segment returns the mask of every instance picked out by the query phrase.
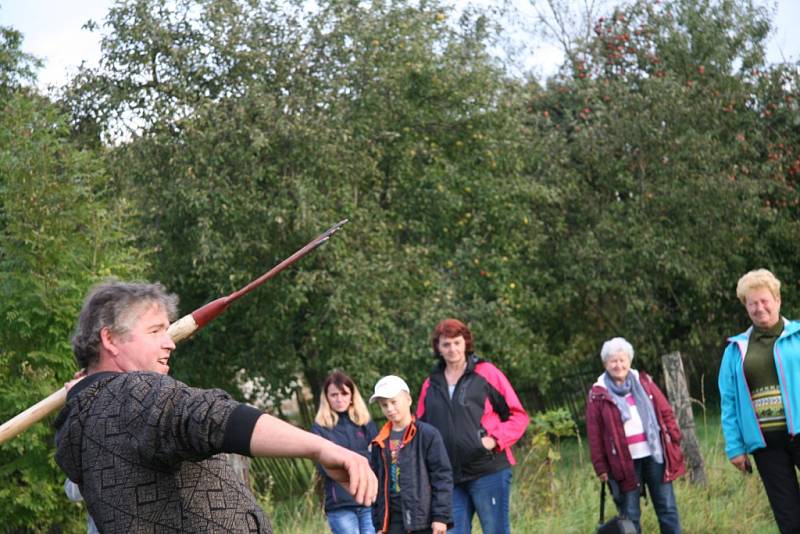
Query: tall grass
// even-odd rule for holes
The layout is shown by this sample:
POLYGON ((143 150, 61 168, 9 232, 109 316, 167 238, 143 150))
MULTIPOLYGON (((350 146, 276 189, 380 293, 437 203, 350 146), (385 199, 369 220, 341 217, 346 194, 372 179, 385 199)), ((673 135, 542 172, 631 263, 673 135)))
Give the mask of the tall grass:
MULTIPOLYGON (((717 416, 708 421, 697 421, 697 430, 705 465, 708 482, 705 488, 693 485, 685 478, 673 482, 683 529, 686 533, 778 533, 759 477, 755 475, 742 475, 729 464, 723 450, 724 444, 717 416)), ((541 502, 534 492, 538 485, 536 478, 531 476, 537 466, 527 464, 517 467, 512 507, 512 524, 517 532, 590 533, 596 527, 599 516, 599 484, 589 461, 584 442, 579 450, 577 439, 561 442, 561 461, 555 465, 555 506, 532 507, 530 502, 541 502)), ((642 503, 642 530, 646 533, 659 531, 655 512, 649 500, 642 503)), ((615 513, 614 506, 607 498, 606 507, 606 520, 615 513)))
MULTIPOLYGON (((520 534, 537 533, 592 533, 597 526, 599 507, 599 484, 590 465, 584 440, 563 439, 549 455, 538 454, 531 439, 525 438, 527 442, 515 453, 520 462, 514 469, 512 492, 511 521, 513 531, 520 534)), ((674 485, 684 533, 778 533, 759 477, 755 475, 742 475, 731 466, 725 457, 718 417, 709 417, 707 421, 698 419, 697 432, 704 458, 708 482, 706 487, 697 487, 684 480, 675 481, 674 485)), ((315 534, 328 531, 322 506, 313 491, 309 490, 301 498, 290 501, 263 501, 271 516, 276 533, 315 534)), ((642 504, 642 528, 645 533, 658 533, 658 524, 651 502, 642 504)), ((607 498, 606 519, 614 513, 612 502, 607 498)), ((476 520, 473 532, 482 532, 476 520)))

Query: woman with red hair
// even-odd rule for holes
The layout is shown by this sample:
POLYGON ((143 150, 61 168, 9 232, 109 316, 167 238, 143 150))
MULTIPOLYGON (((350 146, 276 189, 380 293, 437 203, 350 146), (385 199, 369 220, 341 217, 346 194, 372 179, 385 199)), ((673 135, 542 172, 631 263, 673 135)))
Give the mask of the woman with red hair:
POLYGON ((442 320, 434 330, 432 336, 432 349, 439 362, 423 384, 417 407, 417 418, 438 428, 443 438, 453 470, 454 489, 453 502, 454 528, 449 532, 457 534, 470 534, 473 514, 477 511, 483 534, 510 534, 509 513, 511 474, 510 466, 516 464, 510 447, 521 438, 528 424, 528 417, 507 377, 491 363, 474 355, 473 336, 468 327, 458 319, 442 320))

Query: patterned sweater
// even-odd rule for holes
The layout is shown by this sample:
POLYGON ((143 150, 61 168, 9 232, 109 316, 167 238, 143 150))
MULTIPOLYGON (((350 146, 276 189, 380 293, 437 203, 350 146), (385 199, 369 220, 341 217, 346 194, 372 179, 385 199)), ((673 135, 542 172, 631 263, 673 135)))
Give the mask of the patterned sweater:
POLYGON ((142 532, 203 532, 272 533, 271 525, 252 494, 237 477, 220 452, 229 452, 248 455, 251 435, 260 411, 236 401, 223 391, 192 388, 168 376, 149 372, 114 373, 104 372, 91 375, 70 389, 66 404, 55 421, 57 446, 56 461, 70 479, 78 484, 91 514, 101 532, 137 533, 142 532))

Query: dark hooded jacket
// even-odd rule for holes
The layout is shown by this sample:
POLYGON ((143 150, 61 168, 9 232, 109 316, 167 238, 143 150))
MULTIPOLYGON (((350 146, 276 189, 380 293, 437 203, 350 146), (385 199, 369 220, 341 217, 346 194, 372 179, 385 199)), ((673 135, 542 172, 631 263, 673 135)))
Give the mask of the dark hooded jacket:
MULTIPOLYGON (((336 425, 331 430, 316 423, 312 425, 311 432, 321 436, 330 441, 360 454, 369 460, 370 456, 369 449, 370 443, 377 433, 376 425, 372 420, 364 425, 356 425, 350 418, 348 414, 345 412, 340 414, 336 425)), ((351 508, 359 506, 355 501, 352 495, 345 490, 340 484, 335 481, 318 465, 318 471, 324 482, 325 507, 326 512, 346 508, 351 508)))
MULTIPOLYGON (((453 524, 452 502, 453 484, 451 466, 440 434, 433 426, 413 420, 404 433, 402 446, 398 452, 399 482, 404 531, 410 531, 430 529, 432 521, 444 523, 450 528, 453 524)), ((378 480, 378 497, 372 509, 373 521, 376 530, 387 531, 389 520, 389 467, 391 463, 391 454, 389 442, 392 427, 391 423, 386 423, 372 443, 371 463, 378 480)))

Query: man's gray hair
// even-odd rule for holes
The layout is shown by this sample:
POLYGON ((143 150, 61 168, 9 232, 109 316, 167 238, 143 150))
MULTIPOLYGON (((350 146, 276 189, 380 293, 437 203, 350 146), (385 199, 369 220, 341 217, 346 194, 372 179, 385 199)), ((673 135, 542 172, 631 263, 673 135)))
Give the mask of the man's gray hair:
POLYGON ((128 334, 134 323, 149 306, 154 304, 165 310, 171 322, 176 318, 178 298, 175 294, 169 294, 161 283, 128 283, 110 279, 93 287, 84 301, 72 340, 73 353, 80 368, 87 368, 98 362, 101 342, 100 333, 103 328, 108 328, 115 336, 124 336, 128 334))
POLYGON ((621 351, 627 353, 629 356, 629 361, 632 361, 634 356, 634 350, 632 344, 622 337, 615 337, 604 342, 600 354, 603 363, 606 363, 611 356, 621 351))

